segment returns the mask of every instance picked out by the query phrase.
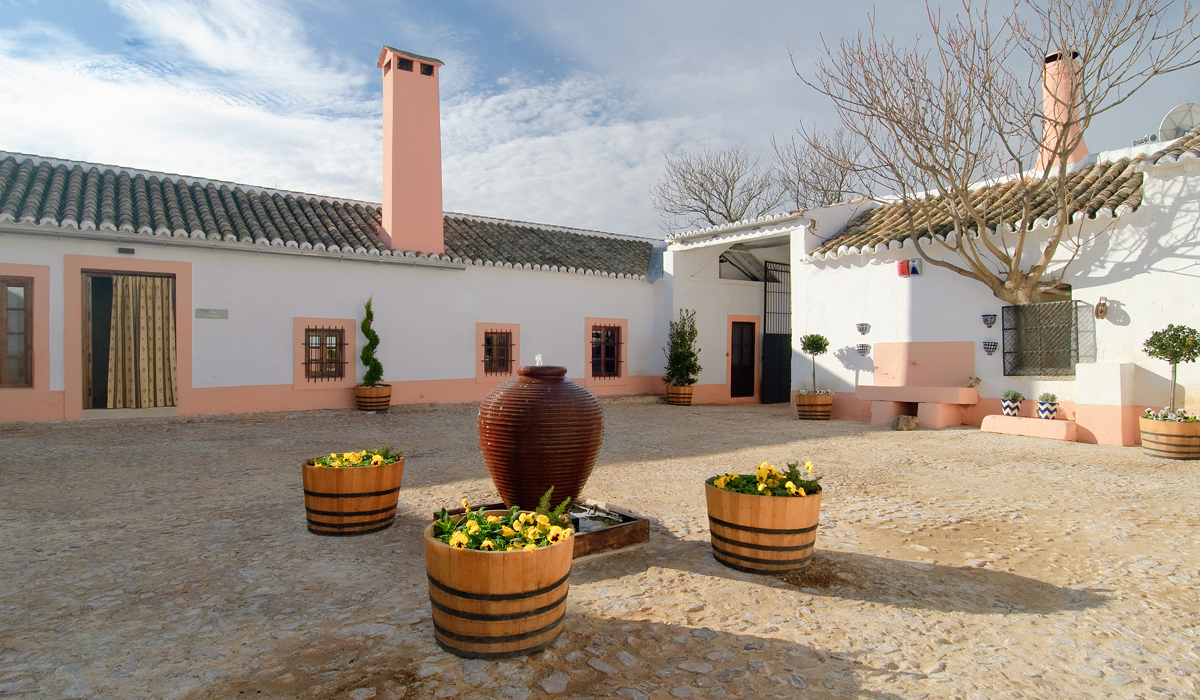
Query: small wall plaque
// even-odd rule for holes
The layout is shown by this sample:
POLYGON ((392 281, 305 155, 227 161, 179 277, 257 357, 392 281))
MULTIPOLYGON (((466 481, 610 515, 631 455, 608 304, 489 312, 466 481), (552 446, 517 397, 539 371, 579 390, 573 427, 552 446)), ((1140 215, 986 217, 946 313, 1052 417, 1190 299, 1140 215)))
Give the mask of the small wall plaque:
POLYGON ((200 319, 228 319, 228 309, 215 309, 195 308, 195 318, 200 319))

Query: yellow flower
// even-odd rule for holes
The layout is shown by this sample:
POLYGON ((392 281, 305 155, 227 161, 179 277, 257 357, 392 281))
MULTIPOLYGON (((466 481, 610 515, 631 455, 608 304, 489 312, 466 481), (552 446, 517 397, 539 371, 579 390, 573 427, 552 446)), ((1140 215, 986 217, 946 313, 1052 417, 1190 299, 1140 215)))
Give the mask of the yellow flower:
POLYGON ((486 517, 487 523, 496 523, 500 522, 501 518, 499 516, 491 515, 486 517))
POLYGON ((536 518, 537 523, 540 525, 547 525, 549 522, 549 518, 543 514, 539 514, 536 518))
POLYGON ((789 494, 794 494, 796 491, 796 487, 794 483, 789 480, 784 485, 789 494))
POLYGON ((532 516, 527 512, 522 512, 518 518, 519 522, 523 523, 527 523, 533 520, 532 516))
POLYGON ((378 466, 382 464, 383 460, 383 456, 379 454, 375 454, 372 458, 371 463, 372 466, 378 466))
POLYGON ((764 482, 772 469, 772 465, 765 461, 758 467, 756 475, 759 482, 764 482))
POLYGON ((757 490, 760 492, 766 489, 766 484, 764 483, 759 483, 758 486, 757 490))
POLYGON ((552 543, 556 543, 566 538, 566 536, 562 527, 556 525, 550 528, 548 536, 548 540, 552 543))
POLYGON ((793 495, 800 497, 806 497, 806 492, 803 487, 797 487, 796 491, 793 495))
POLYGON ((809 474, 813 473, 814 469, 814 464, 810 461, 806 461, 804 466, 809 474))
POLYGON ((507 538, 511 538, 516 535, 516 531, 509 527, 510 526, 504 525, 506 526, 502 526, 502 535, 507 538))
POLYGON ((468 505, 468 499, 464 497, 461 501, 466 513, 472 512, 468 505))
POLYGON ((724 489, 729 479, 729 475, 725 475, 720 477, 714 482, 714 486, 721 489, 724 489))
POLYGON ((468 542, 466 534, 461 531, 456 531, 451 536, 449 540, 449 545, 458 549, 465 549, 468 542))
POLYGON ((361 461, 361 454, 350 451, 342 454, 342 459, 350 464, 359 464, 361 461))
POLYGON ((481 543, 480 548, 482 550, 495 550, 495 543, 490 539, 486 539, 481 543))
POLYGON ((523 546, 523 551, 534 551, 538 549, 538 546, 534 543, 530 543, 523 546))
POLYGON ((479 523, 475 520, 468 520, 467 526, 467 530, 468 534, 473 535, 477 534, 480 529, 479 523))

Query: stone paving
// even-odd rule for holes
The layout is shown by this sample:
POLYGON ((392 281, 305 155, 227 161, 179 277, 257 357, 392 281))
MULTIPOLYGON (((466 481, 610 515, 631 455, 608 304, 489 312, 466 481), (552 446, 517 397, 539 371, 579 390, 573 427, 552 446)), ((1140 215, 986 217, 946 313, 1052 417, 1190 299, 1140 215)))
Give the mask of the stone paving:
POLYGON ((646 400, 606 400, 606 444, 584 495, 645 514, 654 521, 649 545, 575 562, 566 630, 550 649, 528 658, 503 661, 462 660, 434 645, 419 535, 433 510, 467 497, 477 504, 497 500, 475 444, 475 405, 417 406, 378 415, 347 411, 0 426, 0 698, 194 699, 211 698, 678 698, 1200 698, 1200 559, 1196 509, 1200 464, 1148 458, 1139 450, 984 434, 972 429, 896 432, 859 423, 790 421, 785 406, 671 407, 646 400), (816 461, 826 486, 814 565, 803 574, 780 578, 742 574, 716 564, 709 551, 702 482, 709 475, 798 458, 816 461), (305 531, 299 463, 312 455, 385 443, 405 448, 408 457, 398 522, 383 532, 354 538, 323 538, 305 531))

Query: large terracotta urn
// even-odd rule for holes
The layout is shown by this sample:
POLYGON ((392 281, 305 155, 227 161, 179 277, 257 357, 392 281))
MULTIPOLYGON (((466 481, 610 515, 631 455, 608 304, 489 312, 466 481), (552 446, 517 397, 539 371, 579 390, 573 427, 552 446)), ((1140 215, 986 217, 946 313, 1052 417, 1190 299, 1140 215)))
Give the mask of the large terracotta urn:
POLYGON ((480 404, 478 424, 480 449, 493 481, 505 505, 533 511, 544 493, 553 485, 552 501, 556 504, 567 498, 577 499, 593 468, 602 443, 603 415, 600 403, 591 392, 566 377, 566 368, 559 366, 523 366, 518 371, 518 376, 495 388, 480 404))

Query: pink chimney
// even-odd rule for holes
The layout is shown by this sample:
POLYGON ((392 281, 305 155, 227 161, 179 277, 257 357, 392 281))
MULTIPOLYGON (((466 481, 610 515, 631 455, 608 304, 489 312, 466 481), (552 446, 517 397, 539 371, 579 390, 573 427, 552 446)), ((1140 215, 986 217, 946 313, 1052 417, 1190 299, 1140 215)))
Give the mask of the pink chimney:
POLYGON ((439 86, 438 73, 442 61, 384 46, 377 64, 382 69, 383 89, 383 181, 381 241, 391 249, 444 254, 440 137, 439 86))
POLYGON ((1067 164, 1075 163, 1089 154, 1083 140, 1078 118, 1078 99, 1082 89, 1079 73, 1078 55, 1076 51, 1064 51, 1046 55, 1043 76, 1043 110, 1044 114, 1042 146, 1036 169, 1043 171, 1056 165, 1055 144, 1068 143, 1078 137, 1078 142, 1067 158, 1067 164), (1065 126, 1066 133, 1059 134, 1065 126))

